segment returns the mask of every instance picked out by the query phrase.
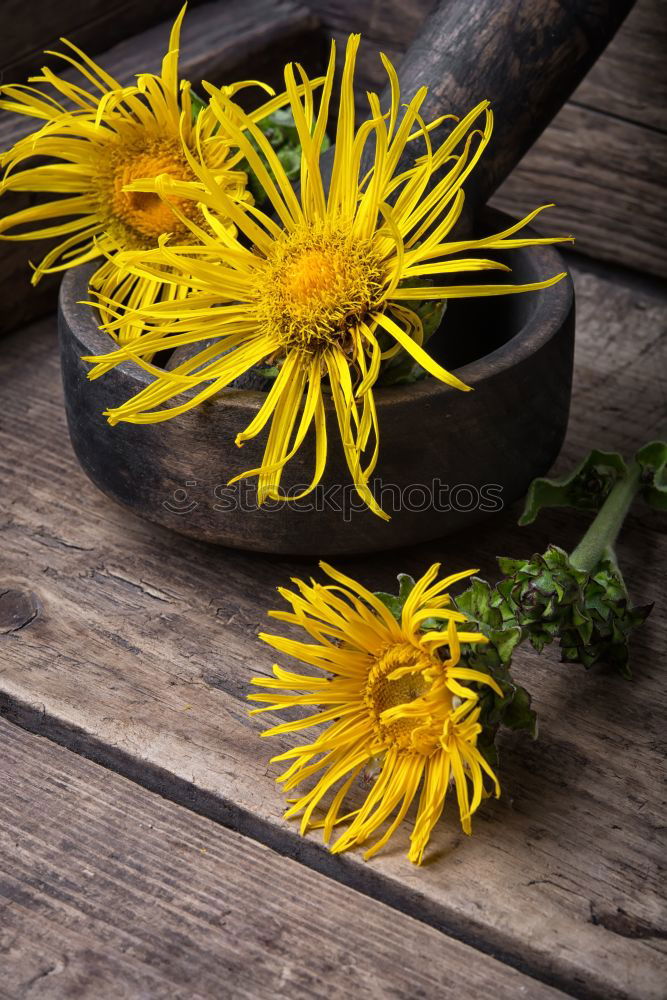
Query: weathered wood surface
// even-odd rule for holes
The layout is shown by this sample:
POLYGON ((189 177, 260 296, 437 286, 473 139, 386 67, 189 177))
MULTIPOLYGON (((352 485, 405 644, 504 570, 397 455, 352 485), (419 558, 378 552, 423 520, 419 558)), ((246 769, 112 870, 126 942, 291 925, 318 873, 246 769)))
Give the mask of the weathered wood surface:
POLYGON ((600 259, 623 264, 667 278, 667 214, 664 209, 667 196, 667 134, 624 121, 598 111, 569 103, 558 115, 550 127, 516 168, 491 201, 493 205, 519 216, 546 202, 554 202, 556 207, 544 213, 536 228, 546 233, 563 232, 575 235, 577 249, 600 259))
MULTIPOLYGON (((428 88, 420 113, 427 122, 446 112, 462 117, 482 99, 488 99, 495 114, 493 141, 477 165, 468 190, 468 197, 484 205, 534 143, 587 73, 620 26, 635 0, 616 0, 606 3, 564 5, 557 0, 531 0, 530 4, 479 0, 472 5, 465 0, 442 0, 430 13, 397 69, 403 99, 410 100, 422 86, 428 88)), ((416 152, 426 151, 426 145, 420 139, 418 149, 406 151, 401 162, 408 168, 416 152)), ((391 99, 391 87, 387 84, 382 94, 385 107, 391 99)))
MULTIPOLYGON (((197 87, 203 78, 216 82, 228 82, 252 77, 259 64, 266 65, 267 51, 282 80, 284 45, 288 45, 289 59, 302 54, 304 45, 312 46, 318 59, 320 48, 314 45, 311 35, 319 23, 315 15, 306 7, 293 0, 212 0, 188 11, 182 25, 179 67, 181 76, 197 87)), ((122 83, 130 83, 137 73, 158 73, 168 44, 173 18, 168 18, 108 48, 94 57, 103 68, 122 83)), ((34 125, 30 120, 4 111, 0 118, 0 148, 8 148, 17 138, 30 132, 34 125)), ((45 56, 43 61, 66 80, 81 83, 81 76, 73 69, 68 69, 60 59, 45 56)))
POLYGON ((573 97, 573 103, 602 111, 641 125, 667 132, 667 71, 665 65, 665 53, 667 49, 667 3, 663 0, 636 0, 635 5, 615 39, 610 44, 604 55, 592 69, 573 97))
MULTIPOLYGON (((559 207, 542 220, 543 226, 575 232, 580 250, 593 257, 624 264, 661 276, 667 276, 667 166, 667 3, 663 0, 638 0, 613 41, 551 125, 491 202, 506 211, 523 213, 546 201, 556 201, 559 207)), ((357 81, 357 102, 360 113, 367 114, 366 90, 383 89, 387 79, 377 54, 381 48, 397 64, 434 5, 433 0, 376 0, 352 8, 327 0, 306 0, 341 43, 350 30, 363 30, 365 38, 357 81)), ((517 23, 531 16, 531 0, 513 4, 517 23)))
MULTIPOLYGON (((636 0, 635 4, 615 37, 580 86, 572 100, 579 104, 667 132, 667 77, 664 54, 667 43, 667 6, 664 0, 636 0)), ((325 29, 343 39, 351 30, 363 32, 368 57, 363 63, 375 90, 383 84, 382 67, 370 65, 379 48, 398 59, 417 34, 438 0, 369 0, 364 5, 343 4, 336 0, 303 0, 321 19, 325 29)), ((521 17, 523 4, 516 4, 517 14, 521 17)), ((359 85, 358 92, 362 97, 365 89, 359 85)), ((530 10, 530 4, 525 4, 525 9, 530 10)))
MULTIPOLYGON (((658 518, 637 506, 621 536, 620 555, 637 602, 655 600, 659 608, 635 643, 636 681, 631 685, 602 671, 560 666, 555 653, 520 652, 517 671, 533 692, 542 723, 539 743, 518 737, 504 740, 501 775, 504 797, 481 808, 472 840, 460 835, 451 807, 436 834, 427 865, 418 871, 404 861, 407 827, 388 852, 366 865, 357 854, 331 858, 315 836, 302 840, 281 815, 283 803, 266 758, 286 743, 257 739, 263 721, 248 719, 245 699, 251 674, 269 671, 273 658, 255 637, 275 601, 275 588, 296 572, 311 574, 313 566, 210 548, 140 522, 96 492, 77 467, 66 439, 53 324, 45 321, 3 343, 0 472, 4 486, 0 590, 33 593, 40 614, 0 638, 0 699, 8 716, 187 805, 343 881, 579 997, 662 999, 667 971, 667 928, 662 879, 664 669, 667 646, 664 625, 667 563, 658 518)), ((655 433, 664 409, 664 379, 660 381, 667 303, 651 290, 578 270, 579 334, 571 431, 560 466, 568 465, 593 445, 631 450, 655 433)), ((421 572, 435 557, 456 568, 475 564, 492 577, 495 553, 518 555, 543 549, 550 540, 571 548, 585 522, 558 511, 529 529, 515 528, 517 510, 508 510, 491 522, 441 543, 344 565, 368 584, 390 590, 396 571, 421 572)))
MULTIPOLYGON (((182 0, 145 0, 140 4, 127 0, 88 0, 84 5, 78 0, 62 0, 57 5, 50 0, 34 0, 29 5, 21 0, 2 0, 2 32, 0 36, 0 71, 3 83, 22 80, 39 69, 44 63, 43 50, 56 48, 60 38, 65 36, 84 50, 92 53, 106 50, 112 45, 160 20, 176 15, 182 6, 182 0)), ((201 0, 189 0, 190 8, 201 0)))
POLYGON ((433 929, 242 836, 167 801, 53 744, 0 720, 0 750, 4 775, 0 788, 0 861, 4 873, 0 887, 0 996, 96 999, 149 997, 176 1000, 218 998, 416 997, 473 1000, 491 993, 502 1000, 556 1000, 564 995, 433 929))
MULTIPOLYGON (((319 65, 320 44, 312 38, 318 20, 307 8, 291 0, 215 0, 189 10, 182 27, 180 73, 197 87, 203 78, 215 83, 225 83, 240 79, 260 78, 276 84, 282 80, 282 68, 285 62, 297 57, 305 57, 306 65, 311 72, 319 65)), ((51 245, 49 241, 11 242, 0 240, 0 287, 4 306, 0 318, 0 332, 16 328, 55 306, 59 276, 44 278, 36 288, 31 287, 29 261, 41 260, 51 245)), ((97 57, 100 65, 123 83, 130 82, 139 72, 158 72, 167 46, 172 20, 169 19, 119 43, 97 57)), ((34 128, 34 120, 2 111, 0 115, 0 150, 6 150, 34 128)), ((4 216, 20 210, 36 202, 38 195, 10 191, 0 199, 0 211, 4 216)), ((80 85, 80 74, 63 68, 65 64, 51 57, 47 62, 65 78, 80 85)))

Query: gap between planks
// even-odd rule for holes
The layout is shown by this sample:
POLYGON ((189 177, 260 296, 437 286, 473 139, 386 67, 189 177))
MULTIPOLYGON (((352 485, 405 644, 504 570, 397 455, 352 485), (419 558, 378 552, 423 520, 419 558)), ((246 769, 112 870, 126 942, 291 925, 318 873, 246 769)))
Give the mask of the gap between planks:
POLYGON ((4 899, 2 996, 48 995, 51 1000, 82 996, 104 1000, 137 996, 168 1000, 203 1000, 208 997, 346 998, 350 996, 474 1000, 491 990, 503 1000, 557 1000, 565 996, 364 896, 189 812, 46 741, 31 736, 0 720, 0 746, 8 773, 0 792, 0 854, 5 872, 0 884, 0 910, 4 899))
MULTIPOLYGON (((0 795, 0 815, 6 812, 0 833, 0 857, 19 863, 25 854, 31 870, 39 853, 39 895, 49 898, 49 853, 59 864, 71 864, 70 884, 76 885, 76 867, 85 865, 78 848, 82 845, 84 856, 96 837, 90 821, 103 826, 89 875, 97 886, 107 862, 128 867, 169 888, 173 852, 169 851, 159 867, 146 865, 162 848, 162 840, 192 844, 191 855, 178 860, 178 878, 183 896, 185 934, 192 933, 190 912, 204 913, 203 933, 215 929, 216 917, 198 898, 204 884, 190 857, 209 852, 218 863, 210 881, 211 893, 232 892, 228 905, 244 907, 235 917, 244 922, 244 936, 238 947, 241 956, 248 951, 247 939, 266 944, 274 936, 263 928, 262 920, 274 931, 285 965, 297 974, 286 996, 322 996, 319 991, 305 989, 300 981, 310 971, 304 958, 331 973, 326 996, 351 996, 350 969, 370 993, 404 998, 444 996, 477 999, 493 982, 496 995, 509 1000, 521 996, 556 1000, 564 994, 440 931, 382 901, 322 871, 261 838, 251 838, 201 809, 143 781, 130 784, 122 772, 113 776, 95 766, 93 753, 84 755, 89 760, 73 764, 71 748, 57 749, 50 733, 42 743, 5 720, 0 721, 0 747, 5 747, 5 760, 14 766, 0 795), (244 913, 261 894, 269 905, 253 918, 244 913), (298 950, 294 927, 308 928, 304 949, 298 950), (42 786, 38 807, 28 798, 30 783, 42 786), (70 809, 71 827, 61 818, 62 798, 70 809), (242 876, 246 871, 253 879, 252 865, 260 869, 251 888, 242 876), (277 893, 284 892, 283 912, 276 917, 277 893), (289 938, 295 950, 285 953, 284 939, 289 938), (132 851, 124 844, 130 837, 138 843, 132 851), (50 795, 50 785, 56 785, 58 791, 50 795), (272 849, 270 855, 259 844, 272 849)), ((34 890, 30 877, 18 878, 21 863, 12 865, 0 889, 0 897, 24 903, 23 881, 34 890)), ((97 921, 108 905, 103 884, 85 917, 97 921)), ((229 996, 281 996, 283 992, 256 992, 231 980, 229 996)), ((151 924, 150 892, 137 891, 147 897, 135 919, 151 924)), ((187 964, 196 967, 199 938, 192 939, 187 964)), ((164 887, 156 898, 158 922, 170 924, 159 910, 165 895, 164 887)), ((254 968, 247 978, 262 988, 267 986, 254 968)), ((219 937, 208 945, 225 952, 228 941, 219 937)), ((120 917, 119 928, 132 936, 133 927, 120 917)), ((68 892, 68 908, 76 908, 76 892, 68 892)), ((12 928, 12 910, 4 923, 8 934, 12 928)), ((158 973, 167 956, 151 963, 158 973)), ((218 995, 204 983, 206 997, 218 995)), ((141 955, 142 940, 131 949, 141 955)), ((55 987, 49 997, 62 996, 55 987)), ((144 937, 139 927, 135 925, 138 939, 144 937)), ((260 961, 259 973, 268 974, 260 961)), ((120 980, 128 970, 121 966, 120 980)), ((105 1000, 117 994, 104 992, 105 1000)), ((151 990, 150 997, 163 995, 151 990)))
MULTIPOLYGON (((573 892, 572 877, 588 868, 599 880, 603 872, 590 867, 596 863, 587 856, 580 861, 584 868, 567 869, 567 842, 560 847, 548 830, 525 828, 526 841, 512 833, 507 806, 502 810, 487 809, 477 839, 482 855, 474 853, 477 847, 469 843, 466 856, 453 853, 431 871, 411 872, 402 860, 362 865, 354 856, 345 859, 330 858, 315 840, 299 840, 291 828, 274 819, 278 798, 269 789, 273 787, 255 762, 246 780, 258 784, 260 798, 255 812, 243 787, 226 775, 216 788, 194 788, 194 768, 212 752, 218 769, 236 765, 234 760, 225 760, 224 744, 215 753, 206 745, 206 706, 214 708, 218 743, 226 724, 232 744, 237 735, 242 742, 256 739, 254 733, 248 733, 241 689, 252 670, 248 655, 259 660, 256 668, 264 669, 266 657, 247 642, 254 625, 251 619, 225 629, 223 620, 206 629, 215 636, 214 643, 228 639, 226 662, 206 671, 202 668, 208 658, 215 664, 215 644, 203 635, 203 651, 196 652, 187 634, 205 626, 200 609, 193 607, 178 618, 178 601, 175 609, 167 607, 164 612, 175 619, 167 626, 165 640, 174 642, 172 667, 180 685, 174 691, 176 698, 190 696, 203 713, 200 732, 201 746, 191 739, 192 773, 184 765, 167 770, 167 763, 175 763, 169 753, 160 755, 158 730, 148 729, 148 752, 138 752, 140 736, 135 724, 141 719, 140 661, 131 659, 139 653, 144 640, 136 636, 131 618, 132 601, 148 611, 157 602, 163 607, 165 602, 154 596, 143 580, 162 579, 155 576, 157 564, 147 564, 145 573, 133 574, 132 550, 149 544, 155 548, 155 557, 162 546, 169 552, 171 544, 172 569, 157 590, 168 598, 172 588, 177 594, 187 567, 177 564, 181 543, 168 533, 126 520, 120 508, 113 507, 85 484, 69 455, 57 446, 61 431, 52 432, 51 425, 62 426, 62 411, 58 394, 53 393, 56 360, 52 357, 45 363, 44 336, 27 339, 21 349, 27 366, 38 367, 40 392, 26 393, 22 377, 17 380, 15 402, 8 393, 8 415, 12 414, 8 458, 13 453, 22 476, 12 491, 14 501, 9 514, 15 519, 6 525, 9 556, 12 543, 20 543, 23 530, 31 532, 32 559, 40 546, 47 555, 38 555, 32 571, 52 567, 55 576, 43 578, 45 592, 56 597, 57 569, 61 563, 73 579, 83 573, 77 593, 80 600, 87 590, 102 595, 100 587, 113 586, 117 594, 121 625, 111 632, 95 634, 90 620, 88 631, 80 636, 82 654, 70 643, 63 653, 62 675, 71 674, 72 691, 50 690, 48 710, 45 701, 40 701, 40 658, 43 664, 59 655, 57 644, 52 644, 58 634, 55 603, 46 609, 46 618, 16 634, 12 647, 18 657, 18 670, 12 671, 11 664, 0 678, 13 719, 231 827, 236 827, 344 883, 353 886, 520 968, 527 968, 537 978, 552 982, 581 997, 643 996, 609 980, 622 968, 623 956, 635 956, 637 974, 647 977, 643 981, 648 994, 652 982, 655 986, 659 969, 659 955, 642 941, 650 933, 658 943, 663 932, 645 922, 641 907, 635 924, 622 924, 622 918, 609 908, 619 896, 601 896, 606 909, 591 909, 590 922, 598 933, 591 936, 590 926, 571 919, 568 942, 560 943, 560 956, 551 963, 539 941, 525 941, 493 923, 493 918, 475 913, 474 899, 465 904, 455 895, 462 892, 456 869, 469 871, 471 857, 484 866, 485 851, 505 876, 521 877, 516 865, 505 864, 501 853, 494 851, 494 834, 506 829, 506 852, 516 851, 529 879, 544 844, 555 854, 548 856, 549 870, 541 870, 542 881, 557 886, 554 894, 573 892), (102 677, 102 684, 129 684, 127 697, 135 699, 136 707, 129 709, 136 730, 123 733, 102 718, 106 706, 104 688, 95 693, 101 707, 86 719, 87 730, 74 724, 76 713, 71 710, 78 697, 86 701, 83 685, 95 685, 95 676, 102 677), (608 939, 599 955, 597 969, 591 969, 591 959, 576 953, 576 948, 586 949, 586 943, 604 940, 604 929, 622 928, 607 935, 608 939), (37 447, 33 439, 35 419, 38 414, 49 434, 57 435, 46 449, 37 447), (94 657, 102 643, 113 673, 102 676, 94 657), (119 561, 123 551, 109 548, 114 532, 121 538, 124 533, 129 547, 124 562, 119 561), (82 490, 82 508, 69 509, 73 476, 82 490), (433 881, 449 871, 453 903, 449 897, 450 885, 444 894, 433 881), (77 660, 67 658, 81 654, 88 662, 77 683, 77 660), (126 677, 114 676, 115 663, 125 663, 126 677), (87 581, 89 561, 93 560, 98 577, 87 581), (68 537, 67 525, 78 524, 77 538, 68 537), (599 967, 602 953, 607 955, 610 969, 599 967), (108 641, 115 636, 120 642, 115 653, 108 641), (27 421, 25 412, 26 403, 33 408, 27 421), (102 535, 104 548, 94 555, 102 535), (106 562, 97 562, 106 550, 106 562), (181 678, 182 669, 193 677, 181 678), (125 567, 121 573, 115 571, 119 564, 125 567)), ((582 335, 578 345, 577 382, 575 386, 573 433, 566 447, 567 461, 578 457, 583 446, 616 444, 629 449, 657 418, 656 405, 660 387, 647 365, 659 362, 655 339, 659 323, 664 322, 665 309, 659 300, 644 301, 634 291, 585 272, 577 276, 582 335), (620 416, 613 408, 620 399, 624 407, 620 416), (631 325, 633 336, 626 337, 631 325)), ((595 779, 613 789, 605 773, 603 758, 613 751, 621 737, 623 713, 609 722, 611 742, 590 747, 578 740, 576 706, 588 690, 588 697, 598 698, 605 688, 593 675, 576 675, 579 693, 568 700, 566 682, 549 680, 549 662, 527 654, 520 662, 537 678, 552 715, 563 712, 563 719, 546 728, 544 741, 535 747, 524 746, 514 755, 513 790, 526 805, 535 795, 551 795, 572 810, 576 804, 559 791, 563 775, 555 773, 571 758, 579 769, 583 752, 583 778, 574 783, 570 775, 568 796, 589 795, 595 791, 595 779), (530 788, 529 773, 544 771, 544 789, 530 788)), ((241 593, 241 617, 258 613, 257 595, 260 597, 260 608, 270 589, 270 581, 287 579, 289 566, 284 560, 261 560, 236 553, 216 553, 225 567, 227 594, 253 575, 253 595, 246 600, 241 593)), ((449 542, 459 559, 461 551, 473 541, 488 554, 483 557, 484 573, 491 567, 491 556, 503 531, 507 550, 516 555, 522 551, 517 546, 540 545, 541 526, 529 533, 511 528, 511 514, 449 542)), ((418 553, 386 554, 373 560, 373 566, 359 573, 371 572, 379 583, 388 583, 387 567, 412 569, 426 558, 424 547, 418 553)), ((188 572, 202 575, 204 595, 207 587, 215 587, 215 553, 210 550, 182 542, 185 551, 191 551, 193 560, 188 572)), ((644 514, 632 514, 628 536, 648 552, 658 539, 644 514)), ((651 697, 650 654, 644 638, 640 647, 648 654, 644 674, 623 712, 636 701, 635 716, 651 697)), ((162 728, 174 725, 173 695, 157 697, 153 690, 153 711, 159 712, 162 728)), ((167 647, 152 639, 145 648, 146 671, 157 670, 167 647)), ((587 711, 593 732, 603 726, 603 713, 615 707, 609 698, 594 711, 595 704, 589 704, 587 711)), ((624 857, 625 864, 646 865, 648 872, 652 862, 648 856, 649 841, 624 857)), ((578 815, 589 824, 591 811, 606 814, 596 797, 578 815)), ((637 557, 637 584, 648 579, 646 565, 637 557)), ((26 552, 13 565, 22 572, 31 571, 26 552)), ((630 822, 629 806, 619 799, 614 808, 630 822)), ((558 828, 566 839, 568 826, 576 826, 576 813, 558 828)), ((626 845, 621 835, 609 833, 617 852, 626 845)), ((557 529, 568 519, 562 515, 546 522, 557 529)), ((120 702, 115 706, 117 724, 121 724, 125 708, 120 702)), ((619 886, 603 886, 603 891, 619 894, 619 886)), ((656 635, 657 623, 650 623, 646 635, 656 635)), ((634 820, 632 837, 644 831, 634 820)), ((631 751, 645 753, 648 747, 633 745, 631 751)), ((481 889, 489 878, 488 868, 481 877, 481 889)), ((8 364, 11 364, 11 342, 7 342, 8 364)), ((638 736, 637 717, 630 732, 638 736)), ((517 830, 522 830, 518 817, 512 821, 517 830)), ((80 610, 86 620, 87 608, 84 602, 80 610)), ((534 824, 541 811, 532 810, 534 824)), ((531 918, 544 916, 537 908, 531 918)), ((532 896, 521 890, 529 905, 532 896)), ((62 617, 61 626, 67 627, 67 616, 62 617)), ((650 725, 645 739, 653 738, 650 725)), ((34 586, 41 587, 39 579, 33 577, 34 586)), ((497 896, 499 884, 490 885, 497 896)), ((67 598, 60 612, 68 610, 67 598)), ((471 884, 468 893, 474 895, 475 886, 471 884)), ((181 724, 178 739, 186 731, 181 724)), ((649 595, 658 597, 657 589, 649 595)))

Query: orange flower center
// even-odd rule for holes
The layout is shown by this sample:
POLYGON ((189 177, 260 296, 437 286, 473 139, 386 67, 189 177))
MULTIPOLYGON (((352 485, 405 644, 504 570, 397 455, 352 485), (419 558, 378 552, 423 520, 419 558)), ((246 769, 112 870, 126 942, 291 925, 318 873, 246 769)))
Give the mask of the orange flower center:
POLYGON ((433 658, 424 650, 407 642, 390 645, 378 656, 368 676, 364 697, 378 741, 383 745, 427 755, 438 747, 444 724, 452 709, 452 697, 445 684, 444 668, 440 661, 433 658))
POLYGON ((197 204, 189 199, 169 198, 165 200, 153 192, 125 191, 125 187, 138 180, 154 179, 162 174, 167 174, 175 179, 192 180, 193 175, 183 154, 176 143, 167 140, 163 142, 157 140, 145 150, 118 164, 114 172, 112 200, 114 214, 135 232, 156 241, 159 236, 166 232, 179 232, 187 228, 171 209, 172 205, 188 216, 192 216, 197 204))
POLYGON ((257 308, 259 317, 266 330, 277 338, 285 351, 297 349, 309 357, 330 346, 348 348, 348 331, 382 303, 385 282, 380 260, 371 242, 353 238, 343 227, 305 225, 277 240, 267 260, 267 270, 261 272, 257 287, 257 308))
POLYGON ((323 305, 326 301, 330 301, 342 279, 341 262, 335 254, 328 255, 321 250, 313 249, 305 252, 295 259, 285 276, 284 284, 286 293, 301 306, 323 305))

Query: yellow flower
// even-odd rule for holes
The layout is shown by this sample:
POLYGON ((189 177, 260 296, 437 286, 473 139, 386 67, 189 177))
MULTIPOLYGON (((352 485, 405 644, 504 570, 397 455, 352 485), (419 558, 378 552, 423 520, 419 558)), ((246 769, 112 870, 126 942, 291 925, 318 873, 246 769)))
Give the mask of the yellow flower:
MULTIPOLYGON (((82 73, 82 85, 73 85, 47 68, 29 82, 52 87, 55 97, 39 87, 16 85, 0 87, 0 108, 43 121, 42 127, 18 141, 0 160, 5 170, 0 192, 19 191, 54 195, 53 199, 0 218, 0 234, 7 240, 64 238, 34 269, 33 285, 46 273, 61 271, 104 255, 110 256, 96 272, 92 284, 108 297, 113 296, 131 308, 149 305, 161 297, 178 298, 187 293, 187 288, 132 275, 117 266, 116 251, 154 247, 162 234, 171 233, 182 244, 194 240, 191 230, 172 212, 172 205, 155 194, 127 191, 126 186, 134 180, 166 174, 174 178, 197 182, 185 151, 193 141, 192 108, 189 84, 178 80, 179 37, 185 6, 174 23, 160 75, 139 75, 135 86, 124 87, 70 42, 64 41, 74 55, 53 53, 82 73), (36 166, 29 164, 35 155, 48 161, 36 166)), ((200 115, 198 134, 201 150, 220 187, 230 199, 246 198, 246 173, 236 168, 242 156, 233 153, 215 118, 205 109, 200 115)), ((200 225, 204 221, 196 201, 175 199, 179 214, 200 225)), ((121 344, 138 332, 131 324, 122 323, 115 334, 121 344)), ((251 116, 255 121, 284 103, 285 97, 269 102, 251 116)), ((246 81, 224 89, 228 97, 254 81, 246 81)), ((222 224, 231 232, 234 224, 223 218, 222 224)))
POLYGON ((287 809, 286 818, 302 814, 301 831, 322 826, 327 844, 336 825, 345 821, 349 824, 330 849, 336 853, 363 843, 390 820, 388 828, 365 854, 368 859, 384 846, 402 821, 421 788, 408 858, 419 864, 432 831, 441 814, 450 783, 455 786, 462 828, 471 833, 471 818, 485 794, 483 772, 492 780, 496 795, 500 794, 497 778, 476 746, 481 728, 479 694, 462 682, 486 685, 502 696, 497 684, 488 674, 459 666, 460 644, 487 642, 478 632, 457 631, 466 616, 448 607, 447 587, 477 571, 469 570, 436 581, 440 566, 435 563, 413 588, 405 602, 399 623, 379 598, 348 577, 321 563, 334 584, 322 585, 294 580, 299 593, 280 588, 279 592, 292 606, 291 612, 271 611, 270 616, 304 629, 314 641, 302 642, 274 635, 260 635, 269 645, 318 669, 324 676, 289 672, 275 664, 272 678, 253 678, 252 683, 269 691, 248 697, 267 704, 254 712, 276 711, 295 706, 318 706, 315 714, 268 729, 264 737, 328 725, 311 743, 294 747, 272 761, 293 761, 287 771, 277 779, 288 790, 313 777, 316 783, 287 809), (347 814, 340 814, 347 796, 364 771, 375 764, 380 769, 362 804, 347 814), (322 821, 314 822, 312 814, 326 796, 329 801, 322 821), (448 625, 444 631, 435 629, 432 618, 448 625))
MULTIPOLYGON (((335 50, 333 46, 317 115, 314 108, 313 87, 299 66, 304 97, 300 97, 292 64, 285 69, 286 88, 302 148, 300 198, 296 195, 274 151, 250 119, 235 115, 227 96, 210 88, 212 111, 252 166, 275 212, 275 218, 248 205, 234 204, 211 170, 187 154, 199 186, 160 176, 155 184, 135 183, 133 190, 159 191, 164 197, 199 200, 210 228, 207 233, 183 213, 181 222, 200 239, 199 245, 165 245, 146 253, 128 253, 121 258, 127 271, 148 280, 166 280, 191 291, 184 303, 160 303, 131 313, 133 322, 144 324, 144 334, 126 349, 87 360, 98 362, 88 375, 94 379, 128 358, 140 364, 158 350, 201 342, 204 349, 169 372, 145 365, 156 380, 130 400, 106 412, 110 422, 150 423, 167 420, 209 399, 257 362, 277 363, 280 372, 254 420, 236 436, 239 447, 270 425, 262 466, 242 474, 258 477, 258 502, 281 498, 280 479, 284 468, 314 425, 317 453, 313 478, 303 497, 319 483, 326 463, 327 439, 323 386, 330 394, 350 473, 360 495, 374 512, 386 518, 367 485, 378 459, 378 424, 373 390, 382 362, 405 349, 429 374, 458 389, 468 388, 424 351, 422 322, 410 305, 418 300, 506 294, 547 287, 563 278, 563 273, 532 284, 440 284, 443 275, 490 269, 509 271, 502 263, 465 253, 559 241, 514 236, 540 209, 497 235, 446 242, 464 204, 463 184, 490 139, 493 120, 486 101, 476 106, 435 149, 429 134, 443 119, 424 125, 419 112, 427 91, 422 87, 400 115, 401 101, 395 69, 382 57, 393 88, 389 113, 382 114, 377 95, 369 94, 371 118, 355 130, 353 78, 359 35, 348 40, 342 80, 332 172, 327 192, 322 176, 321 151, 334 79, 335 50), (399 164, 408 142, 423 137, 427 150, 408 171, 399 164), (246 241, 234 238, 216 220, 231 217, 246 241), (363 157, 372 141, 374 162, 368 171, 363 157), (164 408, 188 388, 191 397, 164 408), (425 288, 423 278, 435 276, 439 283, 425 288), (472 128, 481 117, 483 129, 472 128)), ((112 333, 126 319, 122 316, 105 327, 112 333)))

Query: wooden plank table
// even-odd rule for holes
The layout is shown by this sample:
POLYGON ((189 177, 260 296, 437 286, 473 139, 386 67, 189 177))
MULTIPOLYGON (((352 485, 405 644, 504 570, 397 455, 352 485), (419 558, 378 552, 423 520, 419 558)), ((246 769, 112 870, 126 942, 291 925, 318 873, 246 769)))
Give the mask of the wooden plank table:
MULTIPOLYGON (((6 776, 0 798, 6 871, 0 894, 6 905, 0 940, 9 974, 0 978, 0 994, 10 996, 448 996, 542 997, 560 992, 583 998, 663 998, 667 979, 667 917, 664 904, 664 739, 667 562, 661 520, 638 503, 621 537, 620 556, 636 602, 655 600, 658 607, 634 646, 636 680, 630 684, 606 672, 558 664, 556 653, 519 652, 516 673, 531 689, 541 719, 539 742, 515 735, 504 740, 501 766, 502 798, 481 807, 472 839, 462 836, 449 809, 420 870, 404 861, 409 823, 386 851, 368 864, 356 853, 331 858, 315 835, 304 839, 281 817, 283 802, 266 759, 287 744, 261 742, 257 733, 271 719, 248 719, 245 699, 251 674, 270 672, 272 654, 255 639, 279 585, 313 565, 208 547, 141 522, 97 492, 80 470, 69 448, 62 403, 53 317, 4 339, 0 353, 0 538, 0 705, 7 720, 0 733, 6 776)), ((565 469, 593 445, 631 451, 654 434, 664 413, 666 296, 649 281, 574 261, 579 320, 572 422, 559 467, 565 469)), ((586 519, 554 511, 528 529, 516 528, 517 508, 429 546, 341 564, 368 584, 390 590, 397 571, 420 572, 436 557, 455 569, 475 564, 492 577, 495 554, 527 555, 553 541, 571 549, 586 519)))
MULTIPOLYGON (((667 277, 667 215, 664 210, 667 174, 667 7, 664 0, 638 0, 604 53, 541 136, 493 197, 492 205, 520 218, 546 199, 555 201, 557 206, 534 224, 546 233, 576 232, 578 249, 597 259, 623 264, 659 276, 667 277)), ((357 109, 366 118, 368 106, 366 91, 383 89, 387 78, 377 53, 384 51, 397 65, 435 4, 434 0, 368 0, 363 4, 349 6, 337 0, 303 0, 320 16, 325 30, 342 42, 350 30, 363 32, 362 53, 356 78, 357 109)), ((531 3, 514 3, 517 24, 530 16, 531 3)))
POLYGON ((500 989, 503 996, 555 1000, 563 994, 413 919, 282 856, 249 839, 190 812, 48 742, 0 720, 0 748, 9 776, 0 793, 0 857, 7 870, 0 904, 5 948, 0 996, 193 998, 224 997, 442 997, 457 1000, 500 989))

